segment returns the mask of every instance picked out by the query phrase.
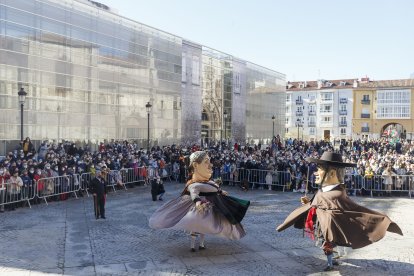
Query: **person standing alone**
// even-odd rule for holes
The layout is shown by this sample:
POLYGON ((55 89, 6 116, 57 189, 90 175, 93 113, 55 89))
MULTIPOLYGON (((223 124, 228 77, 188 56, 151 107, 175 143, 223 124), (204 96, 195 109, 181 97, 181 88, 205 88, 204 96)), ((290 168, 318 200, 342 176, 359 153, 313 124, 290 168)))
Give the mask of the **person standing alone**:
POLYGON ((90 190, 93 195, 94 201, 95 218, 97 219, 102 218, 102 219, 106 219, 105 215, 105 211, 106 193, 107 193, 106 189, 107 185, 106 178, 106 170, 98 170, 97 168, 96 172, 96 176, 91 182, 90 190))

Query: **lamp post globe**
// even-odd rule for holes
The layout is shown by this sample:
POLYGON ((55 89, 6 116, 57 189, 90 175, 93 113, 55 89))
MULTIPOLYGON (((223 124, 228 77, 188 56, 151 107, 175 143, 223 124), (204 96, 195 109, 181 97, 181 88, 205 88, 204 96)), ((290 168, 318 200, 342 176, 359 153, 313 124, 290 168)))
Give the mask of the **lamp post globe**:
POLYGON ((146 102, 148 103, 145 105, 147 113, 147 121, 148 119, 147 124, 148 122, 147 127, 147 154, 149 154, 150 146, 150 116, 151 108, 152 106, 150 102, 146 102))
POLYGON ((19 92, 18 91, 18 96, 20 105, 21 119, 21 132, 20 130, 21 137, 21 141, 23 141, 23 111, 26 98, 27 92, 23 89, 25 88, 21 88, 19 92))

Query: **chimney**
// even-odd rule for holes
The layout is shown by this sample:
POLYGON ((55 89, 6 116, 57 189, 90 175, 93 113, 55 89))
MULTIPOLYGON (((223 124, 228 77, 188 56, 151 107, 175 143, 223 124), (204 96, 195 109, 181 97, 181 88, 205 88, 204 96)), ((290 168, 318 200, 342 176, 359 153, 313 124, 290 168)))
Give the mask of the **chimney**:
POLYGON ((318 80, 317 83, 317 88, 320 89, 321 88, 323 84, 321 80, 318 80))
POLYGON ((357 88, 358 86, 358 81, 355 79, 353 83, 353 88, 357 88))

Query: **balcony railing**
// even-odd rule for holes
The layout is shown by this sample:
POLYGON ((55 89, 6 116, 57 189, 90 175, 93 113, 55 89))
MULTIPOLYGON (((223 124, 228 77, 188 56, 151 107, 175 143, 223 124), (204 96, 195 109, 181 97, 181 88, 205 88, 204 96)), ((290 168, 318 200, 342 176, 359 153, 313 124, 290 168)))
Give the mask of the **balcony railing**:
POLYGON ((344 122, 345 121, 340 121, 339 124, 339 126, 344 127, 346 127, 347 126, 347 122, 346 121, 344 122))
POLYGON ((339 115, 347 115, 347 110, 339 110, 339 115))
POLYGON ((361 127, 361 132, 369 132, 369 127, 361 127))
POLYGON ((361 114, 361 118, 370 118, 370 114, 361 114))
POLYGON ((308 127, 316 127, 316 122, 308 122, 308 127))
POLYGON ((298 100, 298 98, 296 101, 296 105, 303 105, 303 100, 302 99, 298 100))
POLYGON ((348 99, 346 98, 340 98, 340 102, 341 104, 345 104, 348 103, 348 99))
POLYGON ((369 105, 370 104, 370 100, 369 99, 367 100, 363 100, 365 99, 361 100, 361 104, 368 104, 369 105))
POLYGON ((296 111, 296 116, 303 116, 303 111, 296 111))
POLYGON ((321 97, 320 100, 323 102, 332 102, 333 100, 333 98, 325 98, 321 97))
POLYGON ((309 110, 308 113, 308 115, 316 115, 316 111, 312 110, 309 110))

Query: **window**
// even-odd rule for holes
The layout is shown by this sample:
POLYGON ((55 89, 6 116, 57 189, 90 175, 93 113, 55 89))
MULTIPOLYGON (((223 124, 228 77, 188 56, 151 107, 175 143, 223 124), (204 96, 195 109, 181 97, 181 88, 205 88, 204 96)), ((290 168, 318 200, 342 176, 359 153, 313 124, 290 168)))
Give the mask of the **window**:
POLYGON ((377 114, 377 118, 386 119, 395 119, 402 118, 409 119, 411 112, 411 93, 409 89, 403 89, 399 90, 383 90, 377 91, 377 108, 378 106, 377 114))
POLYGON ((369 101, 370 99, 369 100, 369 95, 363 95, 363 101, 369 101))
POLYGON ((345 116, 341 116, 340 119, 340 123, 342 124, 346 124, 346 117, 345 116))
POLYGON ((346 135, 346 128, 341 128, 340 131, 341 136, 342 135, 346 135))
POLYGON ((286 128, 285 131, 287 134, 289 132, 289 128, 286 128))
POLYGON ((325 117, 327 116, 323 117, 322 116, 322 121, 326 123, 332 122, 331 121, 331 117, 325 117))
POLYGON ((234 81, 233 90, 235 94, 240 94, 241 89, 240 74, 241 73, 236 72, 232 73, 234 74, 234 81))
POLYGON ((301 106, 297 106, 297 112, 302 112, 302 107, 301 106))
POLYGON ((291 108, 287 106, 286 108, 286 112, 287 114, 291 113, 290 109, 291 108))
POLYGON ((321 99, 324 101, 332 101, 333 99, 333 93, 321 93, 321 99))
POLYGON ((292 95, 288 94, 286 96, 286 102, 290 102, 291 100, 291 96, 292 95))
POLYGON ((186 56, 184 52, 182 55, 182 82, 186 82, 186 73, 187 75, 186 68, 186 56))
POLYGON ((288 125, 289 123, 289 118, 287 117, 286 116, 285 123, 286 124, 288 125))
POLYGON ((313 128, 309 128, 309 135, 315 135, 315 128, 311 127, 313 128))
POLYGON ((340 107, 340 111, 346 111, 346 108, 347 106, 343 104, 341 104, 340 107))
POLYGON ((370 114, 370 112, 368 108, 362 108, 362 114, 370 114))
POLYGON ((199 74, 200 70, 199 65, 199 57, 197 56, 193 56, 192 65, 192 83, 198 85, 200 84, 200 79, 199 74))
POLYGON ((332 112, 332 105, 321 105, 320 110, 321 113, 328 113, 332 112))
POLYGON ((316 106, 314 105, 309 105, 309 112, 310 112, 314 113, 316 110, 316 106))
POLYGON ((309 119, 309 123, 311 124, 315 124, 316 123, 316 119, 315 118, 317 117, 313 116, 308 117, 309 119))

